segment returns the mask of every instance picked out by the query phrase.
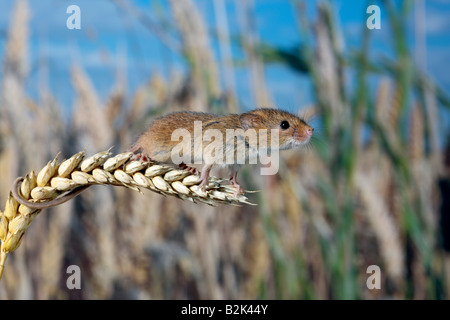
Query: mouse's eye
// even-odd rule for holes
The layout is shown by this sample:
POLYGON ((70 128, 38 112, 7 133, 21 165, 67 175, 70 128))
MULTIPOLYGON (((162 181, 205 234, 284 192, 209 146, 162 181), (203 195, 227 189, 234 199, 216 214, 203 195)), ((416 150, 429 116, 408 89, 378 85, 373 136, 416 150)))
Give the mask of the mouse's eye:
POLYGON ((285 120, 280 123, 280 128, 283 130, 285 130, 289 128, 290 126, 289 122, 285 120))

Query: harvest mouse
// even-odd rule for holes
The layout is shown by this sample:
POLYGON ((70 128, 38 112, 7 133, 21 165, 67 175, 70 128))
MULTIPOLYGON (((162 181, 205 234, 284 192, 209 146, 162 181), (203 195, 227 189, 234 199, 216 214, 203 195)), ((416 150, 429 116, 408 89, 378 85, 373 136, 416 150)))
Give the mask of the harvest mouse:
MULTIPOLYGON (((203 143, 203 137, 197 135, 211 132, 216 133, 215 140, 219 136, 225 137, 222 143, 223 158, 236 160, 241 152, 245 153, 244 160, 248 162, 250 151, 260 151, 265 148, 265 151, 273 151, 272 130, 276 130, 279 139, 274 147, 278 150, 292 149, 308 143, 312 136, 314 129, 307 124, 304 120, 288 112, 275 109, 258 109, 241 114, 217 115, 199 112, 176 112, 160 117, 152 122, 146 132, 141 135, 137 141, 129 150, 135 154, 134 159, 145 161, 153 160, 158 162, 178 165, 182 168, 197 173, 195 169, 182 162, 174 161, 174 152, 181 146, 183 151, 187 151, 192 157, 193 162, 201 160, 203 164, 200 187, 205 188, 208 184, 209 175, 213 166, 223 166, 228 167, 230 174, 230 183, 236 187, 236 194, 244 192, 236 180, 237 174, 243 163, 224 161, 220 162, 208 152, 210 144, 206 143, 196 144, 196 139, 203 143), (183 133, 187 133, 190 139, 181 143, 179 139, 173 139, 173 134, 178 128, 183 133), (252 130, 257 133, 256 143, 252 143, 250 134, 252 130), (243 150, 238 148, 238 141, 242 142, 243 150), (234 135, 227 135, 231 129, 234 135), (267 141, 263 149, 262 141, 267 141), (198 131, 196 125, 200 126, 198 131)), ((17 178, 11 191, 18 202, 30 208, 41 209, 61 204, 74 197, 90 186, 83 186, 72 190, 51 201, 40 203, 32 202, 23 198, 20 192, 20 185, 24 178, 17 178)))
POLYGON ((152 160, 159 162, 179 165, 181 168, 195 172, 196 170, 190 167, 184 162, 174 162, 174 155, 181 149, 190 153, 192 163, 200 160, 203 165, 201 172, 201 182, 200 187, 205 188, 208 184, 209 174, 213 166, 223 166, 228 167, 230 174, 230 183, 237 188, 237 194, 244 191, 235 179, 242 163, 228 162, 218 162, 216 157, 212 157, 208 149, 209 143, 196 144, 196 138, 202 142, 205 137, 198 137, 199 134, 205 134, 210 130, 216 130, 214 142, 218 135, 224 137, 222 146, 223 158, 236 159, 238 155, 237 141, 242 141, 245 149, 245 157, 246 161, 251 148, 256 149, 261 146, 262 138, 266 138, 268 151, 273 148, 271 141, 271 130, 275 130, 278 134, 279 139, 276 148, 280 150, 295 148, 308 143, 313 133, 314 129, 302 119, 288 112, 275 109, 256 109, 242 114, 217 115, 208 113, 186 111, 173 113, 160 117, 152 122, 146 132, 141 135, 136 143, 128 150, 135 153, 135 158, 145 161, 152 160), (192 138, 188 141, 184 141, 184 145, 180 146, 180 140, 172 136, 177 128, 192 138), (249 136, 244 134, 249 128, 258 134, 257 145, 252 147, 249 136), (230 138, 227 134, 231 128, 236 134, 230 138))

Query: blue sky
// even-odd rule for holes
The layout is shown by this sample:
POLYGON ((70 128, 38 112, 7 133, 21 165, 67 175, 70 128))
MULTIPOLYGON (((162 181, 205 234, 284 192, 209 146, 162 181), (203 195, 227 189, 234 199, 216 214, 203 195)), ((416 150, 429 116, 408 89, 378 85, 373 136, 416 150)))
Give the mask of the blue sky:
MULTIPOLYGON (((73 103, 74 92, 71 83, 70 70, 73 65, 81 65, 91 78, 93 84, 103 100, 114 86, 118 72, 126 73, 127 93, 133 93, 136 88, 150 78, 152 74, 158 72, 167 78, 169 70, 185 70, 186 66, 181 56, 168 50, 150 31, 128 14, 119 10, 110 0, 28 0, 31 11, 30 30, 30 76, 27 83, 28 92, 33 98, 38 95, 39 83, 43 73, 40 67, 43 61, 47 62, 47 76, 51 91, 66 110, 70 109, 73 103), (67 30, 66 25, 67 14, 65 9, 73 3, 81 8, 82 30, 67 30)), ((449 93, 450 83, 450 75, 448 61, 450 54, 450 2, 443 0, 426 0, 426 66, 428 71, 443 89, 449 93)), ((273 45, 287 48, 297 45, 301 40, 299 36, 296 14, 290 1, 268 0, 255 0, 256 24, 260 40, 273 45)), ((288 110, 297 110, 303 106, 314 103, 308 78, 295 73, 282 65, 270 65, 264 68, 268 87, 275 105, 288 110)), ((336 16, 343 30, 344 48, 349 49, 358 47, 360 43, 362 26, 367 16, 365 12, 368 5, 378 1, 338 0, 333 2, 336 16)), ((389 54, 392 47, 390 32, 382 9, 382 29, 373 31, 372 55, 389 54)), ((217 59, 219 54, 218 43, 214 37, 215 21, 213 0, 194 0, 206 22, 210 31, 212 44, 217 59)), ((238 89, 239 102, 244 109, 254 105, 248 86, 247 68, 236 68, 235 79, 238 89)), ((153 17, 159 9, 170 18, 165 1, 136 0, 132 3, 153 17)), ((236 0, 225 0, 231 36, 239 33, 239 25, 236 13, 236 0)), ((10 13, 15 1, 11 0, 0 0, 0 30, 7 30, 10 20, 10 13)), ((309 17, 315 16, 315 1, 307 1, 309 17)), ((239 47, 233 46, 233 56, 238 59, 242 54, 239 47)), ((2 56, 6 39, 4 35, 0 38, 0 56, 2 56)), ((415 27, 411 18, 411 30, 415 27)), ((414 45, 412 36, 410 46, 414 45)))

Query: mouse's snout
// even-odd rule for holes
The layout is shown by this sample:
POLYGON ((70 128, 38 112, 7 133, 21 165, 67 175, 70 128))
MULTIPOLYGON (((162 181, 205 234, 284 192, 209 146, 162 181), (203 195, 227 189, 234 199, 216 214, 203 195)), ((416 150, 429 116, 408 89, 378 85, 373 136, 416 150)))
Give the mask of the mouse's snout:
POLYGON ((298 128, 294 130, 293 137, 298 141, 302 143, 309 141, 313 134, 314 130, 315 129, 311 127, 306 125, 301 128, 298 128))

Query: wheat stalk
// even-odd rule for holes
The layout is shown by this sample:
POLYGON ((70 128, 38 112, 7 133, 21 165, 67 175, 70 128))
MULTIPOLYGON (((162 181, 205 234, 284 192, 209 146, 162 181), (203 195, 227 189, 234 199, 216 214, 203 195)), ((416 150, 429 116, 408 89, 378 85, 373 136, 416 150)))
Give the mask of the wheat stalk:
MULTIPOLYGON (((252 205, 244 195, 235 195, 236 187, 223 183, 227 180, 210 177, 208 186, 204 190, 199 187, 200 177, 188 171, 179 169, 169 165, 152 162, 144 162, 132 160, 133 153, 129 152, 119 154, 113 157, 110 149, 84 159, 85 151, 80 152, 59 164, 57 156, 44 167, 37 175, 32 170, 23 180, 19 190, 23 198, 36 203, 46 203, 67 192, 97 184, 106 185, 123 186, 142 193, 140 189, 147 189, 165 195, 173 196, 196 203, 205 203, 209 205, 227 204, 236 205, 243 203, 252 205)), ((3 213, 0 210, 0 279, 2 275, 7 254, 15 250, 20 246, 24 233, 41 209, 29 207, 18 202, 10 191, 3 213)))
POLYGON ((413 108, 411 116, 410 125, 410 134, 409 149, 409 153, 410 159, 416 162, 422 160, 424 157, 424 119, 421 108, 420 104, 416 102, 416 104, 413 108))
POLYGON ((375 181, 376 171, 368 171, 360 167, 355 176, 355 183, 360 195, 363 206, 363 210, 371 225, 379 243, 380 251, 386 265, 388 275, 399 285, 403 276, 404 256, 399 231, 385 202, 373 183, 368 182, 375 181))

